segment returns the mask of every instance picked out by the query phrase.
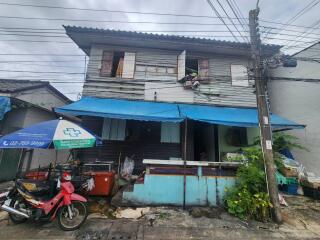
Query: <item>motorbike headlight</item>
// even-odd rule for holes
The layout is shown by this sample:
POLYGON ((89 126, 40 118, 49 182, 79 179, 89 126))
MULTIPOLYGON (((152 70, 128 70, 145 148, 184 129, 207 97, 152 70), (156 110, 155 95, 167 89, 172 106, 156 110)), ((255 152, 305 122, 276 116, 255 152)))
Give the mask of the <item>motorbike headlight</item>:
POLYGON ((64 181, 71 181, 71 174, 67 173, 63 173, 62 178, 64 181))

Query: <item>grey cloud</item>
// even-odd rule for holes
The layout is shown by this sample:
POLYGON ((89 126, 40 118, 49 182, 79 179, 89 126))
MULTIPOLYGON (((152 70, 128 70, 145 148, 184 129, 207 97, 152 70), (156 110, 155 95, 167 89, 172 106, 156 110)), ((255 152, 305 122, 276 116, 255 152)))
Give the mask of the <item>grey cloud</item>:
MULTIPOLYGON (((126 11, 157 12, 179 14, 205 15, 216 16, 205 0, 125 0, 121 1, 117 0, 88 0, 84 1, 74 0, 39 1, 35 0, 21 1, 16 0, 16 2, 27 4, 57 5, 67 7, 122 10, 126 11)), ((52 18, 97 19, 103 20, 142 21, 177 22, 220 23, 218 19, 177 17, 171 16, 161 16, 99 12, 51 9, 8 6, 1 5, 0 8, 0 15, 11 16, 39 17, 52 18)), ((160 31, 171 31, 182 30, 186 31, 199 30, 205 31, 212 30, 226 30, 225 26, 203 26, 143 24, 103 23, 30 20, 6 19, 1 19, 0 27, 57 28, 63 30, 62 25, 71 25, 141 31, 145 30, 160 31)), ((6 42, 1 40, 8 39, 19 39, 65 41, 72 41, 67 38, 49 38, 13 36, 6 36, 0 35, 0 47, 3 53, 25 53, 84 54, 75 44, 42 43, 6 42)), ((29 64, 0 64, 0 69, 16 69, 38 71, 83 72, 84 65, 84 61, 80 62, 84 57, 62 57, 48 56, 44 57, 34 56, 16 56, 12 57, 0 56, 0 61, 17 60, 28 60, 35 61, 39 60, 48 61, 71 60, 67 63, 62 63, 54 62, 50 64, 44 62, 39 64, 48 66, 41 66, 29 64), (65 68, 60 66, 69 66, 65 68)), ((295 0, 286 1, 272 0, 260 0, 260 7, 261 9, 260 18, 280 22, 285 22, 293 16, 308 3, 307 1, 295 0)), ((10 77, 37 79, 45 78, 63 81, 83 81, 83 75, 62 75, 10 73, 0 72, 0 77, 10 77)), ((54 84, 57 88, 71 98, 75 99, 77 95, 75 92, 81 92, 82 84, 78 83, 54 84)), ((320 4, 294 23, 307 26, 317 21, 320 4)), ((243 13, 244 17, 247 17, 249 10, 255 7, 256 0, 235 0, 243 13)), ((268 39, 267 43, 283 44, 287 41, 274 40, 268 39)), ((214 33, 184 33, 189 35, 193 34, 198 36, 203 35, 213 35, 214 33)), ((291 27, 288 30, 302 30, 304 29, 291 27)), ((281 36, 277 38, 294 39, 296 38, 281 36)), ((215 35, 223 35, 232 36, 228 32, 215 35)), ((226 1, 220 0, 227 9, 226 1)), ((292 49, 287 53, 291 53, 298 49, 292 49)), ((234 40, 229 37, 225 40, 234 40)), ((215 0, 211 1, 217 6, 215 0)), ((319 34, 319 30, 313 32, 319 34)), ((232 15, 231 10, 227 11, 232 15)), ((274 25, 273 26, 280 27, 280 25, 274 25)), ((173 32, 167 32, 169 35, 173 32)), ((260 23, 265 25, 268 23, 260 23)))

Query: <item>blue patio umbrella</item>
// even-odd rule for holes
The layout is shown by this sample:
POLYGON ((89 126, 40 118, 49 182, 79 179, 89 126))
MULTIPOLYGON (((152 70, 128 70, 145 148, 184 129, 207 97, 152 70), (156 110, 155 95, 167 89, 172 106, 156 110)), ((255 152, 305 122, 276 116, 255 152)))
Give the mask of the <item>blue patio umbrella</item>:
POLYGON ((91 133, 80 126, 72 122, 66 120, 58 119, 57 120, 45 121, 28 127, 4 136, 0 138, 0 148, 28 148, 37 149, 35 148, 45 149, 49 148, 60 149, 86 148, 95 146, 96 140, 98 138, 91 133))

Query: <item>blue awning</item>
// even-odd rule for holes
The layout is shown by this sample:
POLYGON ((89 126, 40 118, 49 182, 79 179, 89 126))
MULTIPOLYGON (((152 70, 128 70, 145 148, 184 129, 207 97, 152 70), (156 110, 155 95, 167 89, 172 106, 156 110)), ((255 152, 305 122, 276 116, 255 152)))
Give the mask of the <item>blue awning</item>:
POLYGON ((178 106, 175 104, 140 101, 135 101, 115 99, 108 99, 89 97, 85 97, 78 101, 60 108, 56 108, 56 112, 69 114, 77 116, 91 116, 106 117, 120 119, 129 119, 134 120, 153 121, 176 122, 182 122, 183 120, 179 113, 178 106))
POLYGON ((11 110, 11 102, 9 97, 4 96, 0 96, 0 120, 2 120, 3 119, 5 114, 11 110))
MULTIPOLYGON (((89 97, 85 97, 78 101, 60 108, 56 108, 56 112, 61 113, 69 114, 77 116, 91 116, 106 117, 120 119, 126 119, 150 121, 182 122, 185 118, 209 123, 231 126, 250 127, 258 127, 258 116, 257 109, 249 108, 241 108, 221 107, 187 104, 165 103, 114 99, 108 99, 89 97)), ((306 126, 295 123, 272 113, 271 118, 272 127, 275 129, 282 129, 303 128, 306 126)))
MULTIPOLYGON (((179 104, 179 108, 182 116, 186 118, 209 123, 216 124, 231 126, 250 127, 258 127, 258 114, 257 109, 249 108, 237 108, 225 107, 205 106, 197 105, 179 104)), ((271 114, 271 123, 273 128, 280 129, 304 128, 305 126, 293 122, 274 114, 271 114)))

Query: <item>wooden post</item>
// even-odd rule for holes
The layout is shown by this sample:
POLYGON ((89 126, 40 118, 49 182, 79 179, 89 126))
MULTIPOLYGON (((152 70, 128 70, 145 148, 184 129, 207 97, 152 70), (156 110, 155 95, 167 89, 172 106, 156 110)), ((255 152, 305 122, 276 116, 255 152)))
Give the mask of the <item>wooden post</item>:
POLYGON ((272 133, 267 99, 266 92, 266 84, 265 84, 262 72, 263 68, 263 64, 261 56, 261 42, 260 37, 258 33, 258 20, 259 8, 249 11, 249 19, 250 35, 251 43, 252 57, 254 64, 254 77, 255 81, 256 95, 258 111, 260 134, 261 144, 264 160, 266 174, 267 180, 267 187, 274 212, 274 218, 277 223, 281 223, 282 219, 280 206, 278 194, 278 187, 276 182, 275 171, 275 166, 273 157, 272 144, 272 133))

